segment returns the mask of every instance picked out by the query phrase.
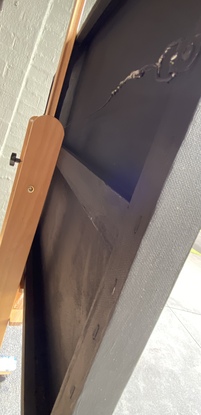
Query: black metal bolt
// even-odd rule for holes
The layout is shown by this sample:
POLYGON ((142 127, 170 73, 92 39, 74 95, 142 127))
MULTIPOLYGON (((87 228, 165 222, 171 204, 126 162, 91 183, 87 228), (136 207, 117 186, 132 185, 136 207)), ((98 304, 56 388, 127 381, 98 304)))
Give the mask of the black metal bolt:
POLYGON ((21 161, 21 159, 17 158, 17 154, 16 153, 12 153, 10 159, 10 165, 13 166, 16 164, 14 163, 20 163, 21 161))

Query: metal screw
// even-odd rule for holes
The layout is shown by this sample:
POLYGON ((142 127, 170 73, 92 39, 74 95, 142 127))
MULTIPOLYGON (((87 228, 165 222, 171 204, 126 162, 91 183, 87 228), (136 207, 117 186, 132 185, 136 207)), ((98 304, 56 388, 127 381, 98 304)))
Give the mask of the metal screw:
POLYGON ((29 186, 28 189, 28 193, 33 193, 35 189, 34 190, 34 186, 29 186))

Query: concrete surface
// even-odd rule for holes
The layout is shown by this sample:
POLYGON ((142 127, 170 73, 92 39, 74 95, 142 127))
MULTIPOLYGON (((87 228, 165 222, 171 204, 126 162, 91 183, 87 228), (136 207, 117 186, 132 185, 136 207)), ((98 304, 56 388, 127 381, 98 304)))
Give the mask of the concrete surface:
POLYGON ((21 360, 22 338, 22 326, 16 326, 14 327, 8 326, 1 350, 0 351, 1 357, 2 355, 11 356, 15 356, 17 359, 17 369, 8 376, 5 381, 0 383, 0 415, 20 415, 21 399, 21 360))
MULTIPOLYGON (((196 255, 191 253, 188 258, 183 268, 167 303, 154 330, 133 374, 130 379, 115 410, 114 415, 201 415, 201 256, 196 255)), ((201 233, 193 247, 201 253, 201 233)))

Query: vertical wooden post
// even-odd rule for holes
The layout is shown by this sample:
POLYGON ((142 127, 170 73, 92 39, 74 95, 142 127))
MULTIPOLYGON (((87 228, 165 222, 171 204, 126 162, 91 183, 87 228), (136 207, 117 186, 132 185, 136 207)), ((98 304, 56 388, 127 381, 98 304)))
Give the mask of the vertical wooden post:
POLYGON ((64 133, 63 128, 59 121, 53 117, 45 115, 31 119, 28 126, 21 157, 22 161, 18 167, 1 235, 0 240, 0 345, 2 342, 5 330, 8 322, 15 297, 24 269, 44 203, 61 146, 64 133))
POLYGON ((54 118, 65 76, 75 40, 79 23, 86 0, 76 0, 59 64, 55 77, 49 99, 45 115, 40 117, 34 117, 29 121, 21 157, 22 161, 18 167, 9 203, 0 238, 0 345, 1 345, 6 328, 10 315, 17 290, 20 282, 42 210, 61 146, 64 134, 62 126, 58 120, 54 118))
POLYGON ((77 33, 78 26, 81 18, 85 3, 85 0, 76 0, 75 3, 74 8, 71 19, 69 25, 66 38, 61 55, 59 65, 55 76, 50 95, 46 111, 46 114, 55 116, 55 114, 59 99, 64 80, 66 72, 69 62, 74 44, 77 33))

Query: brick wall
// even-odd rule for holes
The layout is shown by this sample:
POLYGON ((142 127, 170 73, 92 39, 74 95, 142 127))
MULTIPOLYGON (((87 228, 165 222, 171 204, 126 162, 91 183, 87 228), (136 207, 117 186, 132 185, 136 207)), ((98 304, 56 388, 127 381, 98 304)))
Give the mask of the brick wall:
POLYGON ((9 161, 10 155, 13 151, 20 154, 29 118, 34 115, 41 115, 44 111, 53 76, 55 72, 68 25, 70 14, 72 10, 72 0, 8 0, 3 3, 0 19, 0 69, 1 73, 0 82, 0 229, 4 218, 6 209, 16 170, 16 167, 9 167, 9 161))
MULTIPOLYGON (((28 121, 31 116, 43 114, 47 100, 53 76, 56 70, 66 32, 73 6, 74 0, 7 0, 3 4, 0 16, 0 71, 1 75, 0 80, 0 230, 4 218, 16 170, 16 167, 9 167, 9 161, 11 153, 15 152, 20 155, 28 121)), ((86 17, 89 11, 95 2, 95 0, 87 0, 86 3, 84 17, 86 17)))

